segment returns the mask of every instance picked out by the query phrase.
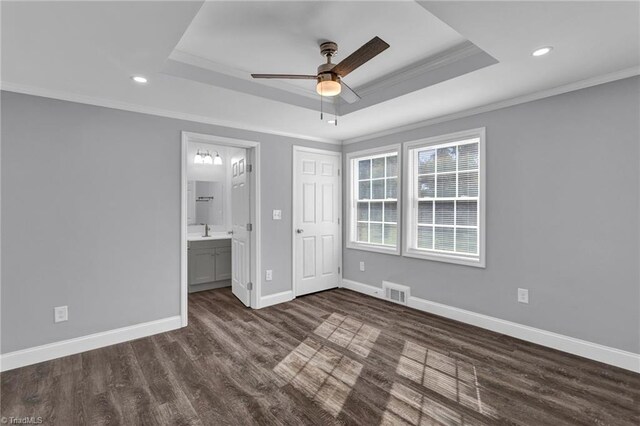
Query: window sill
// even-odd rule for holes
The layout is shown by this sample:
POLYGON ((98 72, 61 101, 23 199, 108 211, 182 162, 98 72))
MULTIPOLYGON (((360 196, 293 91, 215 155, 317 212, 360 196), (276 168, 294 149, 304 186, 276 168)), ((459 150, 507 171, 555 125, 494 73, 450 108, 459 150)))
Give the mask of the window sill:
POLYGON ((395 255, 400 255, 400 251, 398 247, 381 246, 377 245, 352 242, 352 241, 347 243, 346 248, 350 249, 367 251, 386 254, 395 255))
POLYGON ((404 257, 419 258, 417 259, 429 260, 475 267, 480 268, 486 268, 484 257, 476 258, 469 258, 461 256, 443 254, 429 253, 412 249, 405 248, 402 254, 404 257))

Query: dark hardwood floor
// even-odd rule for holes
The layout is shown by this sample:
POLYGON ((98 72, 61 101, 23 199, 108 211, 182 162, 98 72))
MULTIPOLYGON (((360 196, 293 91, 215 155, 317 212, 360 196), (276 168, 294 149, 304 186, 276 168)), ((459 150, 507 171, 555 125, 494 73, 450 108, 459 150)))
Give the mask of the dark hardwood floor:
POLYGON ((1 375, 1 415, 7 417, 42 416, 43 424, 72 425, 126 424, 137 425, 359 424, 463 425, 492 424, 553 425, 640 425, 640 375, 341 289, 320 293, 262 310, 244 309, 227 288, 189 295, 189 324, 186 328, 6 372, 1 375))

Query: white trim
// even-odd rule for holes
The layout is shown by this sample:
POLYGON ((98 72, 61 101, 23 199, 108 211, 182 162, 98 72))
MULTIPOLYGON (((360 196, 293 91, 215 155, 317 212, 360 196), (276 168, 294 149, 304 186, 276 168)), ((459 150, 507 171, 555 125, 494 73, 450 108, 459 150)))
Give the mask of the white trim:
MULTIPOLYGON (((640 373, 640 354, 622 350, 544 330, 489 316, 416 297, 411 295, 408 299, 408 307, 482 328, 488 330, 561 351, 635 372, 640 373)), ((357 292, 376 297, 382 298, 383 294, 381 288, 346 279, 343 279, 343 287, 357 292)))
POLYGON ((183 131, 182 133, 181 176, 181 241, 180 245, 181 251, 181 281, 180 300, 182 324, 186 327, 188 320, 188 286, 187 267, 188 263, 187 254, 187 225, 186 200, 187 170, 187 146, 189 142, 220 145, 250 149, 254 149, 253 170, 251 174, 251 186, 253 193, 254 201, 251 206, 251 222, 254 226, 251 237, 251 280, 253 287, 251 294, 251 308, 259 309, 261 301, 261 261, 261 190, 260 143, 256 141, 251 141, 198 133, 183 131))
POLYGON ((348 289, 377 298, 384 299, 384 289, 366 284, 351 280, 343 278, 341 288, 345 288, 348 289))
POLYGON ((342 153, 341 151, 337 151, 329 150, 318 148, 314 148, 298 145, 293 145, 292 147, 294 151, 298 151, 314 153, 321 154, 326 154, 342 157, 342 153))
POLYGON ((179 315, 166 318, 124 327, 43 345, 7 353, 0 355, 0 371, 5 371, 87 351, 124 342, 129 341, 180 328, 182 323, 179 315))
POLYGON ((290 301, 294 299, 294 293, 292 289, 285 291, 261 297, 260 306, 261 309, 278 304, 290 301))
POLYGON ((346 145, 360 142, 430 126, 436 124, 492 111, 546 98, 603 84, 610 82, 635 76, 640 74, 640 67, 631 67, 622 70, 590 78, 521 96, 500 101, 424 120, 405 125, 389 128, 375 132, 343 140, 341 144, 346 145))
MULTIPOLYGON (((440 68, 453 64, 473 55, 478 54, 488 54, 469 41, 466 40, 440 53, 429 57, 426 60, 415 63, 388 75, 383 76, 375 80, 358 87, 358 93, 363 98, 372 94, 390 87, 419 77, 440 68)), ((423 87, 416 90, 424 89, 423 87)))
POLYGON ((346 178, 346 216, 344 228, 346 229, 346 248, 380 253, 394 255, 400 255, 401 251, 401 239, 403 221, 402 216, 403 193, 402 192, 402 159, 403 157, 401 144, 391 144, 380 147, 351 152, 346 154, 345 169, 344 175, 346 178), (358 159, 385 155, 397 151, 397 238, 396 247, 365 243, 355 241, 354 234, 357 230, 352 219, 356 213, 356 203, 353 195, 356 190, 355 183, 358 179, 355 178, 356 171, 352 164, 353 160, 358 159))
POLYGON ((405 186, 403 197, 406 206, 402 231, 402 256, 451 263, 476 267, 485 268, 486 250, 486 129, 482 127, 403 143, 403 152, 405 161, 403 165, 405 186), (469 257, 456 253, 439 253, 433 250, 427 251, 419 250, 414 247, 416 225, 413 220, 416 216, 417 202, 415 198, 414 179, 415 172, 413 158, 409 151, 417 148, 450 143, 455 145, 468 139, 479 139, 478 153, 479 157, 479 186, 478 209, 478 257, 469 257))
POLYGON ((83 95, 65 91, 47 89, 38 87, 2 81, 0 84, 0 90, 67 101, 72 102, 115 109, 158 116, 175 119, 208 124, 230 128, 256 132, 311 141, 340 145, 342 143, 340 140, 308 136, 295 133, 276 131, 265 127, 253 126, 243 123, 216 119, 209 116, 205 116, 169 110, 98 97, 83 95))
POLYGON ((187 165, 188 157, 188 138, 186 132, 182 132, 181 139, 181 184, 180 188, 181 200, 181 215, 180 238, 180 263, 180 314, 182 327, 188 326, 188 244, 187 237, 188 233, 187 192, 188 177, 187 174, 188 169, 187 165), (187 296, 183 295, 186 290, 187 296))
POLYGON ((408 306, 420 310, 476 326, 492 331, 521 339, 533 343, 615 366, 640 373, 640 354, 636 354, 626 351, 563 335, 497 318, 411 296, 408 301, 408 306))
POLYGON ((166 110, 108 99, 76 94, 71 92, 48 89, 3 81, 0 82, 0 90, 73 102, 171 118, 270 134, 338 145, 346 145, 416 129, 504 108, 595 86, 618 80, 640 75, 640 67, 631 67, 622 70, 590 78, 521 96, 500 101, 465 110, 404 125, 386 129, 343 140, 330 139, 292 133, 275 131, 271 129, 215 119, 211 117, 166 110))
POLYGON ((344 173, 340 171, 343 167, 342 158, 342 152, 338 151, 333 151, 302 146, 294 145, 292 148, 292 186, 291 190, 292 204, 292 216, 291 229, 292 253, 291 258, 292 262, 291 266, 292 274, 291 286, 294 299, 297 295, 296 276, 296 212, 297 202, 295 194, 298 182, 297 169, 297 157, 300 152, 307 152, 334 156, 338 158, 339 176, 339 191, 338 198, 340 204, 338 210, 339 229, 338 236, 338 246, 340 250, 336 264, 338 265, 340 272, 338 275, 338 288, 342 280, 343 268, 342 262, 343 254, 343 243, 342 238, 344 223, 342 216, 343 208, 343 198, 342 194, 343 178, 344 173))

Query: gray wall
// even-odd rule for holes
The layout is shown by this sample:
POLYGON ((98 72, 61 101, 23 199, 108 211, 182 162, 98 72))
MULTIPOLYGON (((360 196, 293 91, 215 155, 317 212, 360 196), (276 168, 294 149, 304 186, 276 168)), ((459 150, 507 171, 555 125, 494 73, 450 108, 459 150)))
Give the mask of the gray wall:
POLYGON ((635 77, 520 105, 346 146, 344 151, 348 152, 484 126, 487 133, 487 230, 486 269, 348 249, 344 253, 344 278, 380 287, 383 280, 409 285, 413 296, 640 354, 640 278, 639 274, 640 168, 640 106, 640 79, 635 77), (516 302, 517 287, 529 289, 530 302, 527 306, 516 302), (359 272, 359 261, 365 261, 366 272, 359 272))
POLYGON ((274 280, 263 285, 263 296, 291 289, 291 182, 292 144, 337 150, 341 147, 288 138, 24 95, 1 92, 2 144, 1 172, 2 198, 1 353, 8 352, 179 314, 180 206, 180 151, 182 130, 260 141, 262 149, 262 268, 273 270, 274 280), (69 322, 53 324, 53 306, 69 305, 69 322), (275 208, 283 210, 283 221, 272 221, 270 212, 275 208))
MULTIPOLYGON (((263 285, 264 296, 286 290, 291 286, 291 146, 297 144, 337 150, 336 146, 11 93, 1 92, 2 146, 1 171, 2 198, 1 353, 21 349, 179 314, 180 131, 184 130, 260 141, 262 145, 262 171, 263 269, 274 270, 274 281, 263 285), (53 324, 53 306, 69 305, 69 322, 53 324), (271 221, 271 209, 283 210, 283 221, 271 221)), ((380 287, 382 279, 411 285, 414 296, 626 350, 640 353, 639 330, 640 279, 639 262, 640 174, 639 81, 638 77, 344 147, 346 152, 482 126, 487 128, 487 269, 344 249, 344 277, 380 287), (530 305, 516 303, 516 288, 530 289, 530 305), (358 272, 358 261, 366 262, 366 272, 358 272)))

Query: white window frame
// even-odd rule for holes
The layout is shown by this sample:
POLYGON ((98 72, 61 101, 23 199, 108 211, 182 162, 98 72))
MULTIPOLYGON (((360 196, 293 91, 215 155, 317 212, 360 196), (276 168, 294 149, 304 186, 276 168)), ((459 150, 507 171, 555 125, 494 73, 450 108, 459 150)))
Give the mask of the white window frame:
POLYGON ((483 127, 404 143, 403 148, 403 156, 406 160, 406 164, 403 164, 403 174, 405 185, 403 196, 405 203, 402 237, 403 244, 402 255, 408 257, 438 261, 485 268, 486 248, 485 240, 486 228, 486 147, 485 128, 483 127), (479 180, 478 209, 478 256, 467 256, 451 253, 442 253, 417 249, 417 213, 418 203, 416 195, 415 178, 417 172, 414 157, 410 151, 420 148, 458 142, 475 138, 479 138, 478 155, 479 166, 478 175, 479 180))
POLYGON ((347 200, 346 211, 347 224, 346 231, 346 247, 350 249, 362 250, 396 255, 400 255, 401 251, 402 231, 402 182, 403 178, 402 169, 402 149, 401 144, 394 144, 381 147, 349 153, 346 156, 347 184, 346 193, 347 200), (358 192, 357 184, 358 180, 355 174, 359 171, 354 166, 354 161, 369 157, 380 156, 391 153, 397 153, 397 241, 395 247, 359 242, 356 240, 357 230, 357 200, 355 196, 358 192))

